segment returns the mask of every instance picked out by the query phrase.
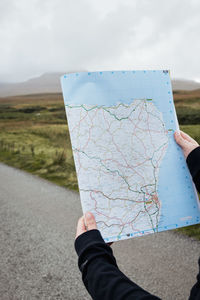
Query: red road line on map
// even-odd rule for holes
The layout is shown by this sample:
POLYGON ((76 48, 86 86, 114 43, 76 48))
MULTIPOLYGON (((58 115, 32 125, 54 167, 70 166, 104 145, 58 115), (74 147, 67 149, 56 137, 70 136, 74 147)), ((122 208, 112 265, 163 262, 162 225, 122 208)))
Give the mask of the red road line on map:
MULTIPOLYGON (((163 131, 159 131, 151 129, 150 131, 153 132, 159 133, 163 133, 163 131)), ((141 128, 137 126, 137 128, 141 130, 142 131, 149 131, 149 129, 147 129, 141 128)))
POLYGON ((162 156, 163 156, 163 152, 167 147, 167 145, 166 145, 162 147, 162 151, 158 160, 157 161, 157 169, 158 167, 158 162, 160 161, 162 156))
MULTIPOLYGON (((144 164, 148 159, 141 163, 139 163, 132 167, 128 164, 126 159, 116 144, 113 139, 113 135, 112 138, 113 144, 114 144, 118 152, 120 153, 127 165, 126 167, 131 169, 141 177, 142 177, 144 181, 144 177, 138 172, 132 169, 144 164)), ((149 114, 147 119, 148 129, 142 129, 138 126, 141 120, 140 117, 141 114, 143 109, 143 105, 142 104, 141 110, 138 117, 138 121, 135 125, 134 129, 138 128, 140 130, 144 131, 148 131, 150 136, 152 146, 153 146, 151 132, 150 133, 149 122, 149 114)), ((110 219, 114 219, 122 221, 120 218, 113 217, 111 218, 102 213, 98 212, 97 206, 97 202, 90 192, 91 199, 94 200, 95 204, 95 209, 97 213, 103 215, 108 218, 110 219)), ((88 115, 88 111, 85 115, 79 122, 77 126, 80 128, 80 123, 88 116, 92 124, 94 127, 93 120, 97 113, 97 110, 95 110, 95 114, 94 114, 92 119, 90 115, 88 115)), ((147 211, 150 211, 155 205, 155 198, 153 202, 153 196, 151 196, 152 205, 148 205, 147 211)), ((90 130, 91 132, 92 127, 90 127, 89 131, 89 135, 86 143, 83 149, 85 149, 88 145, 88 144, 91 139, 90 130)), ((145 151, 146 156, 147 156, 146 149, 145 145, 137 135, 133 133, 132 136, 135 136, 142 144, 145 151)), ((110 131, 111 123, 109 124, 105 118, 105 115, 103 110, 103 117, 108 126, 109 126, 107 130, 106 129, 104 130, 108 131, 111 135, 110 131)), ((113 159, 105 159, 104 162, 109 161, 114 162, 119 166, 124 166, 115 160, 113 159)), ((158 167, 158 164, 163 154, 163 152, 165 148, 163 148, 155 169, 159 168, 158 167)), ((124 224, 128 225, 132 222, 137 218, 141 211, 140 211, 136 217, 130 222, 126 223, 123 223, 121 226, 124 224)), ((145 187, 146 192, 145 195, 150 195, 148 192, 148 187, 145 187)), ((144 201, 134 201, 137 203, 142 203, 146 201, 144 201)), ((161 131, 151 130, 155 132, 161 133, 161 131)), ((161 205, 160 204, 157 200, 156 205, 157 203, 159 207, 161 205)), ((80 157, 78 154, 79 164, 80 162, 80 157)), ((132 120, 128 118, 128 120, 132 122, 133 124, 132 120)), ((104 197, 108 198, 110 200, 109 198, 104 195, 104 197)), ((123 199, 123 201, 128 201, 124 199, 123 199)), ((120 223, 116 225, 120 226, 120 223)), ((119 199, 117 200, 122 200, 120 199, 119 199)), ((74 127, 73 130, 75 129, 74 127)))
POLYGON ((79 120, 78 124, 71 129, 71 132, 73 132, 75 128, 79 127, 80 129, 80 123, 85 119, 88 114, 88 113, 87 111, 83 118, 79 120))
MULTIPOLYGON (((128 167, 129 165, 121 151, 119 150, 117 145, 116 144, 113 139, 113 135, 112 138, 113 143, 118 151, 119 152, 120 152, 125 161, 127 165, 128 167)), ((143 178, 144 181, 144 177, 140 174, 138 173, 140 172, 138 172, 131 167, 130 168, 137 174, 139 174, 137 175, 143 178)), ((136 166, 138 166, 137 164, 136 166)))
POLYGON ((109 127, 109 130, 111 125, 111 123, 110 125, 108 121, 105 117, 105 112, 106 111, 102 110, 103 117, 105 121, 109 127))
POLYGON ((153 144, 152 139, 152 138, 149 127, 149 114, 147 114, 147 124, 150 137, 151 143, 154 150, 155 148, 153 144))
POLYGON ((90 196, 92 192, 93 193, 99 193, 103 195, 103 196, 109 200, 114 201, 114 200, 125 201, 129 201, 135 203, 142 203, 145 201, 134 201, 136 200, 133 201, 127 198, 128 199, 124 198, 126 199, 120 198, 108 198, 110 197, 106 195, 101 191, 97 190, 93 190, 91 191, 90 192, 90 196))
POLYGON ((132 171, 132 168, 139 167, 137 166, 144 165, 146 161, 149 161, 149 158, 145 159, 143 162, 139 163, 136 165, 131 166, 129 165, 125 166, 114 159, 106 158, 108 159, 102 159, 103 162, 110 161, 114 162, 118 165, 122 167, 131 169, 132 171))
POLYGON ((98 211, 97 205, 97 201, 96 201, 94 197, 93 199, 92 193, 91 191, 90 195, 91 199, 95 202, 95 208, 94 209, 98 215, 102 215, 107 218, 109 219, 113 219, 118 220, 121 222, 123 221, 119 218, 115 217, 110 217, 98 211))

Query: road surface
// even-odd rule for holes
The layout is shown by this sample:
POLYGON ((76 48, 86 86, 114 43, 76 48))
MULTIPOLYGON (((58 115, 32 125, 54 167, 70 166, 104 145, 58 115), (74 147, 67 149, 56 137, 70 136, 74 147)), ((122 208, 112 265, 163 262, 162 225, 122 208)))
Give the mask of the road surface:
MULTIPOLYGON (((74 249, 74 236, 77 219, 81 214, 81 207, 78 194, 16 169, 0 164, 0 299, 90 299, 82 283, 80 274, 77 267, 77 259, 74 249)), ((191 287, 195 282, 198 269, 197 261, 200 253, 200 242, 182 236, 169 230, 168 232, 117 242, 112 246, 119 265, 122 271, 139 285, 163 299, 187 299, 191 287)))

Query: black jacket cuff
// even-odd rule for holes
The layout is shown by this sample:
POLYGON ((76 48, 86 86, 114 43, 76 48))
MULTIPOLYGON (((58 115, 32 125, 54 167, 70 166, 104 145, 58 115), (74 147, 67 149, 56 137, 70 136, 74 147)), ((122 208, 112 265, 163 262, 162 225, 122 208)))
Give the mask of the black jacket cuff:
POLYGON ((83 250, 93 245, 99 243, 97 244, 101 243, 105 244, 105 243, 101 235, 99 230, 95 229, 93 229, 85 232, 76 238, 75 243, 75 249, 77 253, 78 257, 83 251, 83 250))
POLYGON ((93 261, 97 259, 97 258, 101 260, 106 261, 105 260, 114 265, 117 266, 115 258, 112 251, 111 247, 107 245, 103 239, 99 230, 95 229, 86 232, 80 235, 75 241, 75 249, 77 253, 79 258, 78 261, 78 265, 80 270, 83 274, 84 277, 84 272, 86 272, 88 265, 93 261))
POLYGON ((186 160, 188 167, 190 171, 191 175, 193 179, 200 173, 200 146, 198 146, 198 147, 191 151, 186 160))

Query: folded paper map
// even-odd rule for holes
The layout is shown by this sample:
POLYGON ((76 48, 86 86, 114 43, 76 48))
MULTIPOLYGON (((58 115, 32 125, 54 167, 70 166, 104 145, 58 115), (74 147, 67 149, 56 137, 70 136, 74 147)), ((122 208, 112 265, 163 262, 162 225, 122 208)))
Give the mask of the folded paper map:
POLYGON ((61 77, 61 81, 77 176, 81 201, 83 212, 90 211, 95 215, 98 228, 106 242, 115 241, 199 223, 200 217, 200 211, 197 193, 194 186, 181 149, 174 140, 174 131, 179 129, 174 104, 169 72, 165 70, 150 71, 122 71, 84 72, 67 74, 61 77))

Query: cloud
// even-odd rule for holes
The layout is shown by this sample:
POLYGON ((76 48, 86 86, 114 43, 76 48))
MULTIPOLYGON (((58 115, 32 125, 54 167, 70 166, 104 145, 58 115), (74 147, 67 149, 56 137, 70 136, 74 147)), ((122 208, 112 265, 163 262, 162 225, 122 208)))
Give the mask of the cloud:
POLYGON ((200 2, 196 0, 170 0, 166 1, 154 0, 122 0, 99 1, 89 0, 42 0, 0 0, 0 80, 19 81, 38 75, 45 72, 90 70, 127 69, 171 69, 172 76, 191 79, 200 78, 200 71, 198 59, 200 48, 199 36, 200 32, 200 2))

